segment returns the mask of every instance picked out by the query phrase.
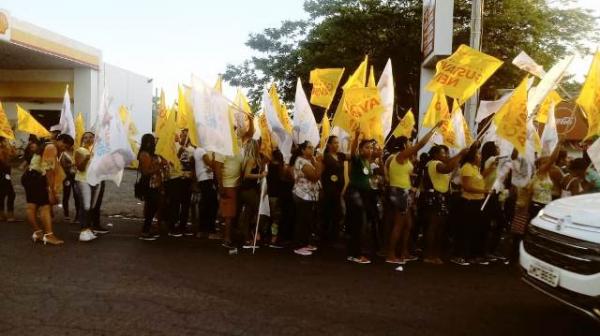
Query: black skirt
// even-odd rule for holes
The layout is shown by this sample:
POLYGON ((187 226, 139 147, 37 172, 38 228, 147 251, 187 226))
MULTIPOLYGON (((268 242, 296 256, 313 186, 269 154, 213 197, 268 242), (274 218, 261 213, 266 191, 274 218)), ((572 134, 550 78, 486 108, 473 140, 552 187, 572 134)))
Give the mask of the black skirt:
POLYGON ((37 171, 33 170, 28 170, 22 175, 21 182, 25 190, 26 198, 26 202, 29 204, 34 204, 40 206, 50 205, 48 190, 48 186, 46 177, 37 171))

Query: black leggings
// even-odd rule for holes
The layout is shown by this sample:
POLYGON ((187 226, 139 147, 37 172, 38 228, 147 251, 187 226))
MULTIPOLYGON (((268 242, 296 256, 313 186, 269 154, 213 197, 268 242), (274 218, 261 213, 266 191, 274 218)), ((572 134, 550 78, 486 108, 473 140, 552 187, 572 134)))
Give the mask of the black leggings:
POLYGON ((218 199, 214 182, 211 178, 210 180, 201 181, 198 183, 200 192, 200 200, 197 205, 198 213, 198 223, 200 232, 211 233, 215 233, 215 225, 218 209, 218 199))
POLYGON ((151 226, 154 218, 159 209, 160 201, 161 197, 159 189, 150 188, 148 192, 144 197, 144 222, 142 232, 145 233, 150 233, 151 226))
POLYGON ((179 231, 183 232, 187 224, 191 201, 191 182, 189 179, 179 178, 168 180, 165 185, 166 193, 166 218, 169 225, 169 231, 174 232, 179 231), (179 221, 179 226, 175 226, 179 221))
POLYGON ((456 250, 456 255, 467 259, 483 257, 486 237, 488 232, 488 225, 482 215, 481 207, 483 203, 483 200, 472 200, 462 199, 462 212, 461 216, 463 220, 457 223, 456 250))
POLYGON ((361 248, 361 234, 367 220, 367 213, 365 199, 367 198, 364 192, 352 187, 348 187, 345 197, 346 201, 346 211, 347 209, 346 218, 346 226, 349 234, 348 247, 348 256, 355 257, 359 257, 362 255, 361 248))
POLYGON ((14 210, 15 192, 11 180, 7 180, 4 176, 0 176, 0 211, 5 211, 5 209, 9 212, 13 212, 14 210), (5 198, 6 199, 6 209, 5 207, 5 198))
POLYGON ((63 212, 65 217, 69 217, 70 212, 69 211, 69 200, 71 196, 71 193, 73 193, 73 198, 74 200, 76 213, 75 218, 79 218, 79 201, 75 189, 75 183, 74 175, 70 175, 65 178, 63 182, 63 195, 62 200, 63 212))
POLYGON ((318 225, 317 201, 306 201, 294 195, 294 199, 296 214, 296 222, 294 228, 294 242, 297 248, 306 246, 309 244, 314 244, 314 239, 315 241, 318 225))

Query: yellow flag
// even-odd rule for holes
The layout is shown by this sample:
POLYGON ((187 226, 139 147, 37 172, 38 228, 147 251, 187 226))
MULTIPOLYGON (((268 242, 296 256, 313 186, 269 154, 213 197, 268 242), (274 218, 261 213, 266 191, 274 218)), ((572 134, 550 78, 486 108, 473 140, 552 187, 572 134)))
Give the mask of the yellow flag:
POLYGON ((222 86, 223 85, 222 81, 222 77, 223 76, 219 75, 216 84, 215 82, 214 90, 221 94, 223 93, 222 86))
POLYGON ((465 140, 466 146, 470 146, 474 141, 473 136, 471 132, 468 124, 465 118, 463 117, 462 119, 464 132, 465 136, 465 140))
POLYGON ((369 78, 367 87, 372 88, 378 87, 377 86, 375 80, 374 69, 375 68, 371 65, 369 73, 369 78))
POLYGON ((528 76, 526 76, 518 87, 516 88, 511 97, 497 113, 494 118, 494 122, 497 128, 497 134, 511 143, 521 155, 525 155, 525 151, 527 138, 527 96, 528 76))
POLYGON ((326 149, 326 145, 330 134, 330 122, 328 117, 326 113, 322 118, 321 127, 321 133, 320 146, 323 151, 326 149))
POLYGON ((85 131, 85 124, 83 116, 81 112, 79 112, 76 117, 75 120, 75 130, 76 132, 75 147, 80 147, 83 134, 85 131))
POLYGON ((168 118, 169 112, 169 111, 166 105, 165 98, 164 90, 161 90, 160 101, 159 100, 158 110, 158 114, 156 119, 155 130, 155 134, 160 134, 165 125, 168 118))
POLYGON ((1 136, 7 139, 15 139, 14 133, 11 127, 6 114, 2 106, 1 101, 0 103, 0 136, 1 136))
POLYGON ((344 92, 335 114, 333 121, 333 125, 341 128, 351 134, 359 127, 361 121, 370 120, 376 116, 381 116, 383 109, 379 92, 377 88, 368 88, 363 87, 359 88, 352 88, 344 90, 344 92))
POLYGON ((423 127, 432 128, 441 120, 450 120, 450 113, 446 97, 443 92, 439 91, 434 94, 434 95, 430 104, 424 116, 422 125, 423 127))
POLYGON ((269 94, 273 104, 278 114, 278 116, 284 128, 288 133, 292 133, 292 123, 290 119, 289 114, 286 107, 281 104, 277 91, 275 84, 272 84, 271 89, 270 87, 269 94))
POLYGON ((259 117, 258 122, 261 134, 260 152, 267 158, 271 159, 274 146, 273 141, 270 134, 266 117, 265 113, 261 113, 259 117))
POLYGON ((175 112, 171 111, 165 121, 163 126, 157 134, 158 139, 155 150, 156 154, 161 156, 168 161, 174 166, 176 170, 181 170, 181 163, 177 155, 177 152, 175 140, 177 129, 175 112))
POLYGON ((446 95, 464 102, 476 92, 502 64, 503 62, 493 57, 462 44, 456 52, 449 57, 438 62, 436 66, 436 74, 426 87, 427 91, 436 92, 443 89, 446 95))
POLYGON ((600 51, 597 51, 594 57, 581 92, 576 102, 583 110, 587 116, 588 126, 588 133, 585 139, 588 139, 596 135, 600 135, 600 51))
POLYGON ((315 69, 310 72, 310 83, 313 84, 310 103, 322 107, 329 109, 340 81, 345 70, 344 68, 332 68, 328 69, 315 69))
POLYGON ((184 92, 181 86, 178 86, 178 108, 177 112, 176 121, 177 127, 183 129, 183 128, 187 128, 188 123, 189 107, 186 100, 184 92))
POLYGON ((17 115, 18 119, 17 126, 17 130, 35 135, 40 138, 49 138, 51 135, 49 131, 42 125, 27 111, 17 104, 17 115))
POLYGON ((554 90, 546 97, 546 98, 540 107, 538 113, 536 117, 537 122, 545 124, 547 121, 548 117, 548 113, 553 102, 555 104, 555 106, 559 104, 562 100, 562 99, 558 93, 554 90))
POLYGON ((368 57, 366 55, 364 60, 346 82, 343 87, 344 90, 352 88, 361 88, 365 87, 367 79, 368 57))
POLYGON ((251 116, 252 112, 252 111, 247 98, 242 91, 238 89, 234 102, 238 109, 240 109, 245 113, 251 116))
POLYGON ((397 138, 403 136, 410 138, 413 132, 415 124, 415 118, 412 109, 409 110, 402 119, 393 132, 393 136, 397 138))

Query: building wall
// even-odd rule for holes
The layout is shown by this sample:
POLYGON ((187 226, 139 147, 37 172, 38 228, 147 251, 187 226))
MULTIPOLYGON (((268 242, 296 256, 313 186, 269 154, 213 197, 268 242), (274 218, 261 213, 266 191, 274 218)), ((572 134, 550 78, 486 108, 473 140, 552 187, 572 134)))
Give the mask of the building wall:
POLYGON ((104 63, 102 77, 100 81, 108 91, 107 95, 111 101, 111 109, 117 109, 121 106, 125 106, 129 111, 132 119, 139 131, 138 141, 143 134, 152 132, 152 95, 153 85, 151 79, 141 75, 133 73, 129 71, 110 64, 104 63))

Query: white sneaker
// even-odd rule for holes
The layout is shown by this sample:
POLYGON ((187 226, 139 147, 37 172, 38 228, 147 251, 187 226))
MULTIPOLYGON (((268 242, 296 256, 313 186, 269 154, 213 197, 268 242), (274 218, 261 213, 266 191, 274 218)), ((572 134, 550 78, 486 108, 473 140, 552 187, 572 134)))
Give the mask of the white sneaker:
POLYGON ((89 229, 82 231, 79 236, 79 241, 82 242, 88 242, 93 240, 97 238, 97 236, 93 234, 94 233, 90 230, 89 229))
POLYGON ((294 250, 294 253, 298 255, 305 256, 310 256, 314 253, 306 249, 302 248, 301 248, 299 249, 294 250))

